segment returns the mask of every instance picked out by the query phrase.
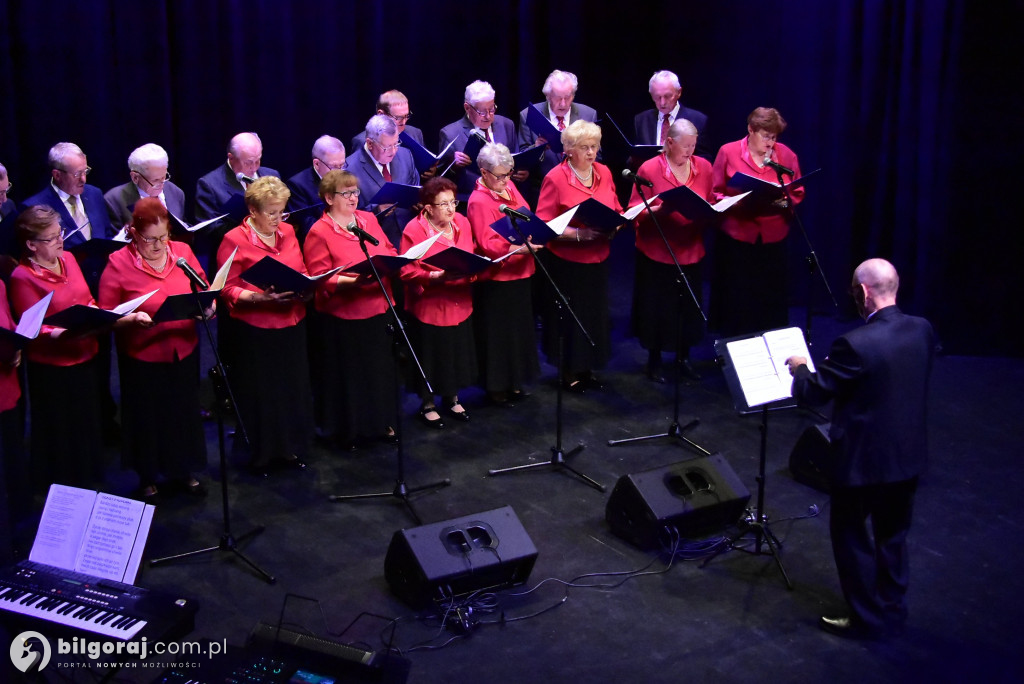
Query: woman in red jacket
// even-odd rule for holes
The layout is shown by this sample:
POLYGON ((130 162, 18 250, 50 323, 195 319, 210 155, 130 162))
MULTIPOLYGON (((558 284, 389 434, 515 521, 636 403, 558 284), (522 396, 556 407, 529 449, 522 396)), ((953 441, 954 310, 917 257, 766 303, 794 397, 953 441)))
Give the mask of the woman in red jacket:
MULTIPOLYGON (((122 465, 137 470, 144 499, 157 496, 157 482, 164 481, 194 495, 205 494, 204 486, 190 473, 206 468, 206 441, 200 417, 198 339, 195 320, 188 319, 156 323, 151 327, 125 327, 116 331, 122 410, 122 465), (172 421, 164 415, 171 406, 175 417, 172 421)), ((184 243, 170 241, 169 213, 158 197, 145 197, 135 204, 128 233, 132 242, 112 254, 100 280, 99 303, 102 308, 111 309, 124 302, 156 290, 138 309, 154 316, 168 296, 189 293, 191 289, 188 276, 174 264, 183 257, 195 271, 202 275, 203 271, 191 249, 184 243)))

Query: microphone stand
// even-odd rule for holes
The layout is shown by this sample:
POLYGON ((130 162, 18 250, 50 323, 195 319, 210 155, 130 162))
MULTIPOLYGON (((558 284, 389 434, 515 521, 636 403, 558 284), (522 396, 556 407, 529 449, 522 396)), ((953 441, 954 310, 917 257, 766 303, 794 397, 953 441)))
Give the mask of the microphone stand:
POLYGON ((807 265, 806 312, 804 335, 807 345, 811 345, 811 333, 813 309, 812 305, 813 283, 815 273, 821 276, 821 280, 835 310, 838 311, 838 304, 830 287, 827 278, 823 272, 819 259, 800 217, 792 197, 783 179, 783 173, 777 165, 772 167, 775 171, 785 199, 791 217, 798 228, 807 246, 808 253, 805 259, 807 265))
POLYGON ((492 476, 544 466, 567 470, 590 486, 602 492, 606 492, 606 487, 580 471, 568 465, 567 460, 584 450, 585 446, 582 442, 567 453, 563 452, 562 441, 563 407, 563 389, 562 385, 564 358, 564 343, 566 320, 566 311, 571 316, 591 347, 595 346, 594 342, 554 280, 528 239, 519 228, 515 215, 507 214, 515 231, 523 241, 537 265, 551 286, 556 296, 555 301, 558 311, 557 375, 556 384, 556 443, 550 450, 552 455, 550 460, 496 469, 489 469, 487 474, 492 476))
POLYGON ((713 455, 710 451, 686 437, 683 433, 699 424, 699 418, 694 418, 684 425, 680 425, 680 380, 682 364, 682 316, 686 293, 703 320, 707 321, 699 300, 672 249, 667 237, 641 188, 640 177, 635 174, 631 174, 633 182, 671 258, 677 272, 676 283, 676 341, 675 360, 676 370, 673 382, 673 419, 665 432, 629 438, 607 441, 608 446, 616 446, 667 437, 678 439, 706 456, 713 455))
MULTIPOLYGON (((404 438, 402 428, 402 399, 399 356, 399 339, 393 339, 393 356, 395 368, 395 433, 397 440, 397 477, 393 491, 350 495, 331 495, 327 498, 333 502, 345 502, 366 499, 393 497, 399 500, 407 508, 417 525, 424 524, 410 501, 410 494, 427 490, 434 490, 449 486, 451 482, 449 478, 428 484, 409 488, 405 480, 404 457, 404 438)), ((380 275, 368 252, 364 235, 359 235, 360 246, 371 268, 372 274, 384 297, 394 322, 389 328, 393 336, 398 331, 428 390, 433 394, 433 390, 408 337, 406 330, 396 310, 380 275)))
POLYGON ((197 309, 215 358, 215 372, 219 375, 220 383, 214 381, 214 387, 217 394, 217 417, 219 462, 222 502, 223 529, 218 545, 151 560, 148 564, 153 567, 177 560, 219 551, 227 551, 232 553, 260 575, 268 584, 274 584, 276 579, 253 562, 238 549, 239 542, 263 532, 265 527, 261 525, 236 538, 231 534, 224 422, 223 414, 225 399, 230 400, 231 409, 235 416, 237 429, 248 444, 249 439, 223 363, 211 331, 208 318, 205 314, 196 283, 190 280, 191 288, 197 309), (220 396, 222 392, 227 396, 220 396))

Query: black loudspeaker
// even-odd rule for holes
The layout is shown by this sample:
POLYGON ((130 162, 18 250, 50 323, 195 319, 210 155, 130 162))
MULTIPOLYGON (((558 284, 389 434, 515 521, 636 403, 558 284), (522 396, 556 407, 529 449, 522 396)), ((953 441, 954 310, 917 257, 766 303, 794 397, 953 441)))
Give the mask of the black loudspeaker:
POLYGON ((401 531, 394 534, 385 559, 385 577, 394 593, 409 604, 424 608, 434 602, 484 589, 498 589, 525 583, 537 559, 537 550, 511 507, 506 507, 401 531))
POLYGON ((809 427, 803 432, 792 450, 789 461, 789 468, 795 480, 826 494, 830 492, 831 466, 834 460, 831 450, 831 442, 828 436, 830 423, 809 427))
POLYGON ((606 519, 615 534, 643 549, 654 549, 671 539, 662 533, 668 525, 675 527, 681 537, 692 538, 716 531, 735 523, 743 516, 750 494, 725 460, 716 454, 620 477, 606 505, 606 519))

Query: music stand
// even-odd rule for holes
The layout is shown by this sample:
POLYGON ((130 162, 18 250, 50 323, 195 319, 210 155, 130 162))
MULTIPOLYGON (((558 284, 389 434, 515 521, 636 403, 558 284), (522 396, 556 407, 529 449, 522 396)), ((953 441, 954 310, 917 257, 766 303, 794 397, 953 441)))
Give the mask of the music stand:
POLYGON ((642 189, 643 185, 641 178, 635 174, 629 174, 640 197, 659 234, 676 269, 676 308, 675 317, 676 335, 674 391, 673 406, 673 419, 665 432, 629 438, 607 440, 607 445, 612 447, 666 437, 678 439, 706 456, 711 456, 712 452, 686 437, 683 433, 699 424, 699 418, 694 418, 685 425, 680 425, 680 381, 682 362, 681 356, 683 327, 682 322, 683 308, 688 294, 691 301, 706 324, 707 318, 685 272, 676 257, 655 212, 651 210, 650 204, 642 189))
POLYGON ((529 241, 519 228, 516 215, 507 213, 514 230, 522 239, 538 267, 544 275, 555 294, 555 302, 558 309, 558 324, 556 398, 556 443, 550 449, 552 456, 548 461, 541 461, 502 468, 488 470, 488 475, 494 476, 512 472, 547 466, 568 471, 590 486, 602 492, 606 492, 606 487, 580 471, 568 465, 567 460, 583 451, 585 446, 582 442, 565 454, 562 445, 563 404, 563 389, 562 385, 564 358, 564 344, 566 320, 566 313, 570 315, 590 345, 594 347, 594 342, 577 316, 529 241))
MULTIPOLYGON (((428 484, 410 488, 405 482, 404 457, 404 440, 402 432, 402 406, 401 373, 399 357, 400 340, 396 337, 393 341, 393 356, 395 368, 395 435, 397 439, 397 477, 393 491, 350 495, 331 495, 327 498, 333 502, 344 502, 367 499, 393 497, 398 499, 407 509, 418 526, 424 524, 410 501, 410 495, 417 492, 438 489, 449 486, 451 482, 449 478, 428 484)), ((400 317, 394 307, 381 277, 369 254, 364 233, 359 233, 360 245, 395 323, 389 326, 393 336, 398 331, 428 390, 433 393, 432 389, 418 358, 412 346, 400 317)))
MULTIPOLYGON (((700 567, 704 567, 716 557, 727 550, 735 548, 753 555, 772 555, 789 591, 794 588, 779 553, 782 545, 771 529, 765 509, 767 437, 769 411, 796 407, 796 402, 784 393, 776 399, 760 401, 773 393, 756 391, 755 385, 764 380, 765 375, 758 376, 749 370, 756 367, 743 362, 741 368, 737 368, 736 360, 730 352, 730 343, 764 340, 764 335, 754 335, 718 340, 715 344, 716 354, 724 360, 722 367, 737 413, 748 414, 757 410, 761 414, 759 461, 757 480, 757 497, 755 510, 749 510, 734 532, 728 536, 728 541, 701 563, 700 567), (753 552, 734 546, 739 539, 748 535, 753 535, 755 543, 753 552), (768 547, 767 554, 763 550, 763 545, 768 547)), ((765 355, 775 369, 775 375, 781 387, 783 372, 787 380, 790 376, 784 362, 791 355, 800 355, 810 358, 804 341, 801 348, 784 346, 772 350, 770 343, 765 342, 765 355)), ((773 332, 801 331, 792 328, 773 332)), ((791 336, 787 343, 796 344, 796 339, 791 336)))
POLYGON ((191 281, 191 287, 195 302, 215 358, 215 367, 211 372, 211 378, 216 373, 219 377, 219 382, 214 378, 214 387, 216 396, 219 461, 219 471, 221 483, 223 529, 218 545, 151 560, 148 566, 153 567, 177 560, 219 551, 227 551, 232 553, 260 575, 268 584, 274 584, 276 579, 253 562, 238 549, 239 542, 262 533, 266 527, 261 525, 236 538, 231 533, 227 473, 225 435, 223 413, 226 404, 229 403, 236 420, 237 431, 248 445, 249 439, 229 382, 226 369, 222 361, 199 296, 196 283, 191 281))

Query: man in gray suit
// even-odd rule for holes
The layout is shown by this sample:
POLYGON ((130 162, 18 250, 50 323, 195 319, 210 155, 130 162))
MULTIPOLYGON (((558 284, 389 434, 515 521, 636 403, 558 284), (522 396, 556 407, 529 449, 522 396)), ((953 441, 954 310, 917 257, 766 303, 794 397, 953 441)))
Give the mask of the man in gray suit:
POLYGON ((195 202, 195 218, 199 221, 204 221, 226 213, 239 220, 248 213, 244 203, 244 193, 248 184, 263 176, 281 176, 276 170, 261 165, 263 150, 262 142, 255 132, 243 132, 234 136, 229 143, 226 164, 219 166, 200 178, 197 184, 195 202))
POLYGON ((360 191, 358 209, 379 214, 378 220, 384 233, 397 250, 406 224, 414 217, 411 209, 388 205, 378 205, 370 201, 386 182, 417 186, 419 179, 412 153, 402 148, 398 136, 397 124, 389 115, 377 114, 368 120, 365 130, 365 141, 363 146, 353 151, 346 161, 345 169, 357 177, 360 191))
POLYGON ((905 600, 909 580, 907 537, 911 524, 913 502, 919 476, 923 474, 927 463, 927 394, 936 340, 929 321, 902 313, 895 303, 900 278, 892 264, 882 259, 868 259, 855 269, 851 291, 867 324, 838 338, 813 374, 802 357, 790 357, 786 362, 793 376, 793 396, 810 405, 835 400, 829 435, 831 443, 831 499, 830 534, 841 586, 850 614, 836 617, 822 616, 819 625, 827 632, 854 638, 879 638, 900 632, 908 615, 905 600))
POLYGON ((117 233, 122 227, 130 223, 135 204, 143 197, 158 197, 171 214, 180 219, 184 217, 185 197, 182 189, 170 181, 170 175, 168 171, 169 161, 167 153, 160 145, 149 143, 133 150, 128 159, 130 182, 115 187, 107 191, 104 196, 113 232, 117 233))
MULTIPOLYGON (((475 81, 465 88, 463 109, 465 114, 461 119, 442 128, 439 137, 439 150, 445 149, 451 141, 455 141, 442 161, 441 168, 446 167, 453 160, 456 171, 457 197, 464 201, 474 189, 480 173, 475 160, 464 152, 471 136, 479 137, 482 145, 488 142, 501 143, 511 150, 516 148, 515 124, 506 117, 497 114, 496 95, 491 85, 482 81, 475 81)), ((529 173, 524 170, 517 170, 512 178, 517 182, 525 179, 529 173)))
MULTIPOLYGON (((549 74, 541 90, 545 96, 545 102, 532 105, 560 132, 574 121, 580 120, 596 122, 598 113, 592 108, 574 101, 578 86, 578 79, 574 74, 556 69, 549 74)), ((544 176, 561 161, 561 157, 549 148, 545 152, 540 165, 531 171, 530 183, 519 189, 535 208, 539 193, 539 189, 544 176)), ((524 108, 520 113, 518 148, 520 152, 533 146, 546 144, 547 140, 530 129, 527 122, 528 109, 524 108)))

